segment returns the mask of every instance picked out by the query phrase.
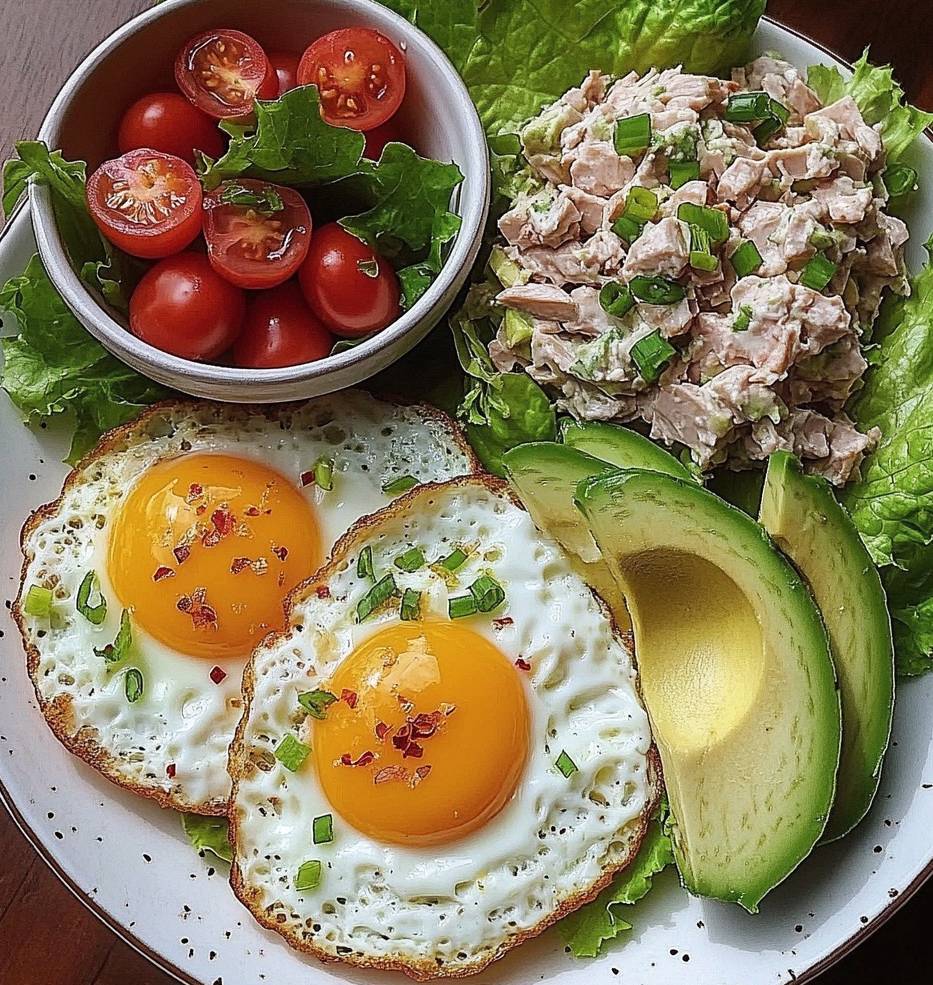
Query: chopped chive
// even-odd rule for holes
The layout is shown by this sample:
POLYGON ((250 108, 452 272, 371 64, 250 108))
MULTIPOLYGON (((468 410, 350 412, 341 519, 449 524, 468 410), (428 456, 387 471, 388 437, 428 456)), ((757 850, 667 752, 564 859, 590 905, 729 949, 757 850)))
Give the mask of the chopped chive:
POLYGON ((101 648, 94 647, 95 656, 102 657, 108 664, 115 664, 121 662, 127 655, 132 642, 132 632, 129 611, 124 609, 121 614, 120 626, 114 641, 101 648))
POLYGON ((643 226, 628 216, 622 215, 612 224, 612 231, 629 246, 640 236, 643 230, 643 226))
POLYGON ((672 357, 676 354, 676 350, 661 336, 660 331, 657 330, 639 340, 630 348, 631 356, 642 378, 648 383, 654 383, 660 376, 672 357))
POLYGON ((699 179, 700 175, 699 161, 671 161, 669 164, 670 185, 675 191, 688 182, 699 179))
POLYGON ((419 619, 421 608, 421 593, 412 589, 406 589, 403 594, 400 606, 400 618, 404 621, 415 621, 419 619))
POLYGON ((747 331, 751 323, 754 313, 751 307, 747 305, 742 305, 732 325, 732 332, 742 332, 747 331))
POLYGON ((556 761, 555 764, 557 768, 565 778, 568 778, 578 771, 578 767, 566 751, 562 751, 556 761))
POLYGON ((505 599, 505 592, 499 583, 491 576, 483 575, 470 586, 469 590, 476 603, 476 608, 481 612, 490 612, 497 608, 505 599))
POLYGON ((456 597, 448 599, 448 610, 449 618, 454 619, 467 617, 476 614, 477 610, 477 605, 476 600, 472 594, 469 595, 456 597))
POLYGON ((322 874, 322 863, 318 860, 311 860, 302 864, 299 869, 296 878, 295 887, 297 891, 302 892, 310 891, 315 889, 320 885, 322 874))
POLYGON ((460 548, 456 548, 451 553, 438 562, 442 567, 451 572, 458 570, 468 559, 468 555, 460 548))
POLYGON ((388 482, 382 486, 382 491, 390 495, 399 495, 418 485, 418 479, 410 475, 405 475, 388 482))
POLYGON ((645 113, 618 120, 615 127, 614 136, 614 143, 616 151, 619 155, 632 157, 644 151, 650 146, 652 133, 650 114, 645 113))
POLYGON ((274 751, 275 756, 288 771, 297 772, 305 762, 311 752, 310 748, 300 741, 293 734, 288 733, 283 738, 274 751))
POLYGON ((413 547, 403 553, 394 559, 395 566, 404 572, 411 573, 416 571, 423 567, 426 563, 424 555, 420 548, 413 547))
POLYGON ((333 818, 331 814, 327 814, 314 818, 312 825, 313 844, 317 845, 330 843, 334 840, 333 827, 333 818))
POLYGON ((76 600, 76 607, 78 612, 94 625, 99 625, 104 621, 107 611, 107 600, 99 593, 99 584, 96 574, 93 570, 86 573, 79 587, 76 600), (99 596, 101 601, 95 606, 89 605, 90 596, 95 590, 99 596))
POLYGON ((679 283, 660 277, 654 277, 636 276, 629 284, 629 288, 635 299, 646 303, 662 305, 667 304, 674 304, 684 299, 686 295, 685 289, 679 283))
POLYGON ((620 319, 631 310, 635 303, 630 290, 626 285, 618 281, 610 281, 601 288, 599 295, 599 304, 607 314, 620 319))
POLYGON ((711 272, 716 270, 718 266, 718 258, 712 254, 710 235, 702 226, 691 225, 691 246, 689 256, 689 261, 691 268, 699 270, 711 272))
POLYGON ((704 230, 709 235, 710 243, 713 247, 721 245, 729 239, 729 229, 728 220, 724 212, 718 209, 705 206, 700 206, 686 201, 678 207, 678 218, 692 226, 696 226, 704 230))
POLYGON ((144 692, 144 682, 142 673, 137 668, 132 668, 126 671, 124 685, 125 697, 129 703, 135 703, 141 698, 144 692))
POLYGON ((819 292, 823 291, 832 279, 838 269, 837 265, 830 260, 823 254, 817 254, 804 267, 800 277, 800 283, 813 290, 819 292))
POLYGON ((333 693, 323 690, 318 689, 313 691, 303 693, 298 695, 298 701, 301 707, 305 709, 312 717, 319 720, 323 720, 326 715, 326 709, 332 704, 337 701, 337 697, 333 693))
POLYGON ((622 215, 632 220, 642 226, 653 219, 657 212, 659 203, 656 194, 649 189, 638 186, 633 186, 628 193, 622 215))
POLYGON ((27 592, 24 601, 24 610, 29 616, 41 617, 50 615, 54 596, 52 590, 38 585, 31 585, 27 592))
POLYGON ((333 482, 334 460, 322 455, 315 463, 313 467, 313 471, 315 484, 325 491, 331 491, 333 488, 333 482))
POLYGON ((735 271, 737 278, 741 279, 755 272, 761 267, 763 260, 755 243, 749 240, 744 240, 732 254, 730 260, 735 271))
POLYGON ((791 112, 782 104, 772 98, 769 104, 769 115, 753 130, 758 146, 764 146, 771 138, 784 129, 791 112))
POLYGON ((767 119, 772 113, 771 104, 772 100, 768 93, 761 91, 737 93, 729 98, 723 115, 725 120, 732 123, 745 124, 767 119))
POLYGON ((918 180, 918 172, 913 168, 903 164, 896 164, 888 167, 882 174, 882 180, 890 198, 897 199, 905 197, 916 189, 918 180))
POLYGON ((398 594, 398 589, 394 576, 390 573, 375 584, 357 604, 357 621, 361 623, 390 598, 398 594))
POLYGON ((367 546, 361 550, 357 564, 357 577, 361 579, 368 579, 375 581, 372 552, 372 546, 367 546))

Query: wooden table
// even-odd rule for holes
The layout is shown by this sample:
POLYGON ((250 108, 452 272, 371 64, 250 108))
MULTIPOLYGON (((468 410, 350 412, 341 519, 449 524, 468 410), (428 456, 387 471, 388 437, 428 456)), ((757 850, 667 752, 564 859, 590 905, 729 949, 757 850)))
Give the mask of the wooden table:
MULTIPOLYGON (((5 985, 169 985, 170 980, 116 938, 76 901, 37 857, 7 817, 0 810, 0 984, 5 985)), ((127 18, 148 6, 147 0, 25 0, 1 0, 0 11, 0 87, 6 96, 0 114, 0 161, 7 158, 14 140, 35 134, 45 110, 63 79, 89 48, 127 18)), ((769 14, 815 38, 851 61, 870 43, 875 62, 891 62, 913 102, 933 110, 933 30, 929 3, 903 0, 771 0, 769 14)), ((876 979, 907 985, 929 985, 933 978, 927 950, 928 917, 933 914, 933 882, 866 944, 821 979, 827 985, 842 985, 876 979)))

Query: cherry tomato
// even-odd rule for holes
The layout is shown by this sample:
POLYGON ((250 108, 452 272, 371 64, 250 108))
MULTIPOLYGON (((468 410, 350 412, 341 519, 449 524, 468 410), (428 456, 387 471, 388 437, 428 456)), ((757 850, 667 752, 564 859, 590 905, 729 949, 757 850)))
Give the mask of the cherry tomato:
POLYGON ((299 56, 286 52, 268 52, 268 58, 277 76, 278 88, 278 95, 282 96, 286 92, 297 87, 297 76, 299 56))
POLYGON ((109 241, 131 255, 151 259, 166 257, 188 247, 200 232, 202 195, 200 182, 191 166, 178 157, 148 149, 132 150, 116 159, 104 163, 87 181, 86 198, 92 218, 109 241))
POLYGON ((238 179, 222 183, 204 199, 203 229, 211 264, 216 271, 232 283, 247 289, 262 289, 274 287, 289 279, 297 270, 307 255, 311 239, 312 221, 308 207, 301 195, 293 189, 254 179, 238 179))
POLYGON ((291 280, 275 288, 253 295, 249 298, 244 329, 233 349, 233 361, 238 367, 259 368, 278 368, 316 361, 329 355, 333 346, 333 337, 311 311, 296 280, 291 280))
POLYGON ((131 297, 129 306, 130 326, 133 333, 146 342, 162 350, 187 359, 206 361, 215 359, 234 343, 242 330, 245 312, 245 297, 243 292, 219 276, 212 268, 206 256, 193 252, 183 252, 159 262, 143 276, 131 297))
POLYGON ((179 157, 191 164, 195 163, 194 151, 199 150, 215 158, 224 152, 224 143, 215 121, 203 113, 177 93, 159 92, 143 96, 127 110, 121 122, 118 134, 118 146, 121 154, 138 149, 149 148, 179 157))
POLYGON ((303 55, 298 68, 299 85, 315 84, 319 87, 322 113, 327 123, 361 131, 371 130, 386 122, 396 113, 404 98, 406 86, 405 60, 399 49, 387 38, 375 30, 364 28, 347 28, 330 33, 312 43, 303 55))
POLYGON ((278 79, 263 49, 254 39, 242 32, 230 29, 217 29, 203 32, 189 39, 176 58, 175 67, 175 79, 183 95, 198 108, 212 117, 222 119, 248 116, 253 110, 255 99, 274 99, 278 92, 278 79))
POLYGON ((369 246, 347 232, 337 224, 329 224, 315 231, 308 256, 299 272, 301 288, 313 312, 334 334, 349 338, 358 338, 385 327, 400 315, 400 289, 397 277, 391 266, 369 246))
POLYGON ((378 162, 386 145, 391 142, 404 142, 404 138, 395 119, 365 133, 364 157, 378 162))

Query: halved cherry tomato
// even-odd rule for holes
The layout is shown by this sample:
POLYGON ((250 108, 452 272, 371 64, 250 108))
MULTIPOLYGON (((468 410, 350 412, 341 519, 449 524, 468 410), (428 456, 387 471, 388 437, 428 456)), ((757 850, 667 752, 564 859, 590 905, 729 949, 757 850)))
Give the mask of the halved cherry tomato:
POLYGON ((400 289, 398 279, 392 267, 369 246, 334 222, 315 231, 308 256, 299 272, 301 288, 312 310, 335 335, 357 339, 385 327, 400 315, 400 289))
POLYGON ((247 289, 262 289, 274 287, 289 279, 297 270, 306 257, 311 240, 312 222, 308 206, 296 190, 255 179, 235 179, 221 184, 204 199, 203 229, 211 264, 216 271, 232 283, 247 289))
POLYGON ((163 260, 151 268, 140 281, 130 299, 129 311, 131 331, 140 338, 159 349, 190 360, 208 361, 216 358, 233 344, 242 330, 245 312, 245 294, 220 276, 212 269, 206 255, 193 252, 184 252, 163 260))
POLYGON ((233 349, 233 361, 238 367, 259 368, 278 368, 316 361, 329 355, 333 346, 333 337, 311 311, 296 280, 290 280, 276 288, 255 294, 249 298, 244 329, 233 349))
POLYGON ((203 32, 191 38, 179 53, 175 63, 175 79, 183 95, 198 108, 214 118, 222 119, 246 116, 253 111, 255 99, 274 99, 278 92, 278 79, 262 47, 246 33, 230 29, 216 29, 203 32))
POLYGON ((355 27, 332 32, 312 43, 302 57, 298 70, 299 85, 315 84, 320 92, 322 116, 330 124, 362 131, 371 130, 386 122, 396 113, 404 98, 406 86, 405 60, 398 48, 387 38, 375 30, 355 27))
POLYGON ((105 237, 116 246, 134 256, 151 259, 166 257, 186 248, 200 233, 202 196, 201 185, 192 167, 179 157, 148 149, 132 150, 116 159, 104 163, 87 181, 86 197, 91 216, 105 237))
POLYGON ((286 92, 297 87, 297 75, 299 59, 298 55, 286 52, 268 52, 268 58, 277 76, 278 88, 278 95, 282 96, 286 92))
POLYGON ((364 157, 378 162, 386 145, 391 142, 404 142, 404 138, 395 119, 365 133, 364 157))
POLYGON ((194 151, 199 150, 214 158, 223 154, 224 144, 215 120, 203 113, 176 92, 158 92, 144 96, 132 105, 123 116, 118 133, 118 145, 121 155, 135 149, 150 148, 182 158, 190 164, 194 164, 194 151))

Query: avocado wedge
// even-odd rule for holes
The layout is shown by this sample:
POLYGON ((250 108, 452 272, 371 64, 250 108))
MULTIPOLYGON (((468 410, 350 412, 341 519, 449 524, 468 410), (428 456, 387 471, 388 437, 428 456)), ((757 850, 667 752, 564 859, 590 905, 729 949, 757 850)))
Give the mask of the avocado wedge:
POLYGON ((630 470, 583 480, 575 498, 610 569, 622 589, 632 616, 642 691, 661 758, 674 823, 674 851, 684 886, 695 894, 738 903, 750 911, 808 855, 821 836, 832 805, 841 738, 840 705, 826 631, 806 586, 755 521, 694 483, 653 472, 630 470))
POLYGON ((837 501, 827 481, 804 474, 799 462, 789 453, 779 452, 770 457, 760 513, 760 522, 806 580, 823 615, 829 636, 840 688, 842 708, 843 737, 835 803, 823 838, 829 842, 850 832, 865 815, 874 799, 890 734, 894 699, 894 657, 891 624, 881 579, 849 515, 837 501))
POLYGON ((580 423, 568 418, 561 423, 561 435, 565 445, 621 468, 643 469, 660 472, 688 480, 692 478, 691 474, 677 458, 644 436, 628 428, 602 422, 580 423))

